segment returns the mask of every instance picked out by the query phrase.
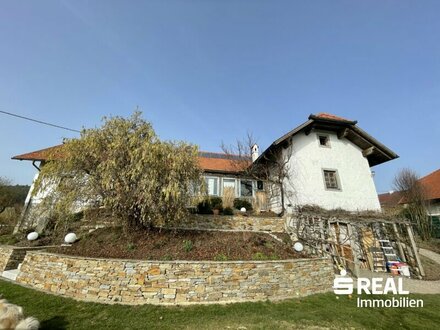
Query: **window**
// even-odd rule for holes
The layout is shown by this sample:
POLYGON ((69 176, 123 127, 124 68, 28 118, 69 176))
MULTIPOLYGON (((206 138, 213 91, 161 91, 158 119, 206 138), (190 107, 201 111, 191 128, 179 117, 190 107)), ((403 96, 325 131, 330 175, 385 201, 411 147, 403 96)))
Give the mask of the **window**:
POLYGON ((208 194, 209 195, 214 196, 218 196, 218 178, 214 177, 205 177, 206 186, 208 194))
POLYGON ((320 146, 326 147, 330 147, 330 140, 328 135, 318 135, 318 138, 320 146))
POLYGON ((223 196, 225 196, 225 192, 228 191, 232 191, 234 196, 236 195, 236 181, 237 180, 233 179, 224 178, 223 181, 223 196))
POLYGON ((325 185, 327 189, 340 190, 340 188, 338 180, 337 171, 335 170, 325 170, 323 171, 324 175, 325 185))
POLYGON ((257 182, 257 190, 264 190, 264 186, 263 181, 259 180, 257 182))
POLYGON ((251 180, 240 180, 240 196, 243 197, 252 197, 253 195, 253 184, 251 180))

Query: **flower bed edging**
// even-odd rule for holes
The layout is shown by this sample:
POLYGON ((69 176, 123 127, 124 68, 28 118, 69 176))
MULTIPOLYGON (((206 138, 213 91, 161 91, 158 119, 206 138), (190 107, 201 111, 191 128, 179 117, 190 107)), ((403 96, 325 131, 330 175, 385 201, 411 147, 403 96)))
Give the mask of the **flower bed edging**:
POLYGON ((241 301, 276 300, 324 292, 331 289, 334 273, 330 260, 326 258, 281 260, 275 261, 149 261, 75 257, 42 252, 28 252, 23 263, 17 279, 18 283, 44 291, 83 300, 107 303, 140 304, 162 304, 166 305, 189 304, 243 302, 241 301))

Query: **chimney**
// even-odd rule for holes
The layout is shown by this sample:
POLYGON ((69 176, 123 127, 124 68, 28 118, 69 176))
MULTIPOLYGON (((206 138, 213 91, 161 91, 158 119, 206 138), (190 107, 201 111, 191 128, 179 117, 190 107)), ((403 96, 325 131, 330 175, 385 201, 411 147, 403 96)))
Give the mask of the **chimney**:
POLYGON ((256 144, 254 144, 251 148, 252 162, 255 162, 256 160, 259 156, 259 146, 256 144))

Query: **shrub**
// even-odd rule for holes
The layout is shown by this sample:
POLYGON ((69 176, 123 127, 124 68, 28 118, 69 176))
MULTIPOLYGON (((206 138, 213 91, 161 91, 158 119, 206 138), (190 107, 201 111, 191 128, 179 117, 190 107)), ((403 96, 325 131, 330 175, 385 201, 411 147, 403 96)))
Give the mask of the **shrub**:
POLYGON ((252 256, 253 261, 254 260, 267 260, 268 258, 265 254, 261 252, 258 252, 256 253, 252 256))
POLYGON ((234 208, 235 208, 239 210, 243 207, 248 211, 252 210, 252 204, 249 202, 245 200, 239 199, 238 198, 234 200, 234 208))
POLYGON ((233 206, 234 201, 235 197, 235 189, 231 187, 225 187, 223 190, 223 196, 222 201, 223 199, 223 205, 226 209, 226 207, 232 208, 233 206))
POLYGON ((211 197, 210 201, 211 203, 212 209, 217 209, 221 211, 223 210, 223 203, 222 198, 218 197, 211 197))
POLYGON ((202 214, 212 214, 214 209, 219 209, 217 210, 223 211, 222 199, 218 197, 212 197, 204 200, 198 204, 197 209, 197 213, 202 214))
POLYGON ((226 207, 225 209, 224 207, 223 214, 226 215, 233 215, 234 213, 233 214, 233 209, 230 207, 226 207))
POLYGON ((205 199, 197 205, 197 213, 202 214, 213 214, 212 207, 211 203, 209 199, 205 199))
POLYGON ((95 201, 100 206, 105 206, 115 218, 120 219, 127 229, 142 226, 150 230, 154 225, 162 227, 179 222, 188 216, 187 207, 194 198, 191 188, 201 186, 202 182, 201 169, 198 163, 198 150, 196 146, 176 141, 162 141, 155 132, 151 124, 141 118, 141 113, 136 112, 129 118, 115 117, 105 118, 101 128, 82 129, 80 137, 66 140, 63 145, 50 151, 47 156, 51 161, 41 168, 39 176, 35 183, 35 194, 41 191, 49 192, 38 206, 44 211, 49 210, 55 214, 65 214, 80 201, 95 201))
POLYGON ((216 261, 227 261, 228 259, 228 258, 225 254, 219 253, 221 254, 217 254, 214 259, 216 261))
POLYGON ((191 240, 184 240, 183 243, 183 247, 185 251, 185 252, 189 253, 193 248, 193 244, 191 240))

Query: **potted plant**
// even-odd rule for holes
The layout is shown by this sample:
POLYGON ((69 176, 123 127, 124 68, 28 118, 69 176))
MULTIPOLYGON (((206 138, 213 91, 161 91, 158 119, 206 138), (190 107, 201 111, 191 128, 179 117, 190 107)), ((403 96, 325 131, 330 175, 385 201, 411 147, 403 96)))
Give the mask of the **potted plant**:
POLYGON ((211 197, 211 202, 212 210, 214 215, 219 215, 221 211, 223 211, 222 199, 218 197, 213 197, 212 199, 211 197))

